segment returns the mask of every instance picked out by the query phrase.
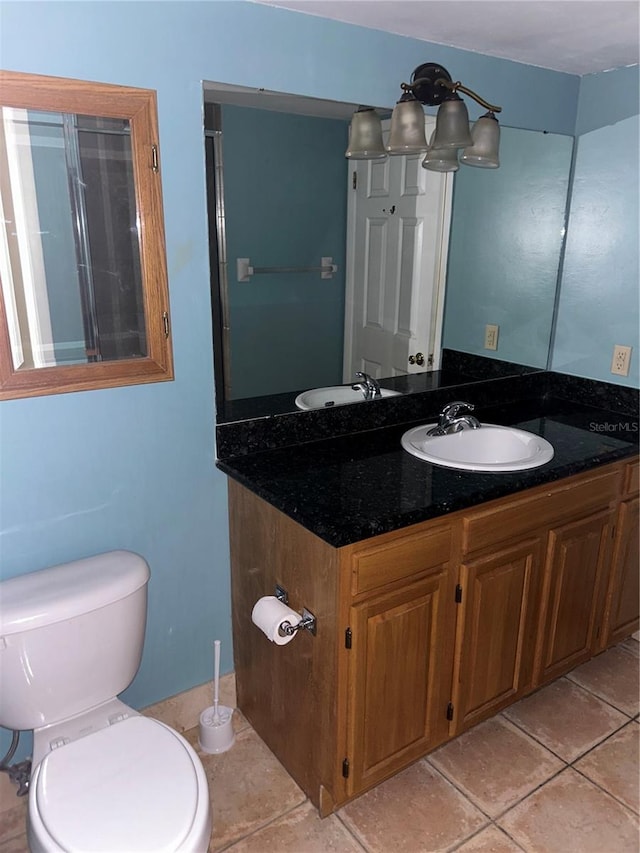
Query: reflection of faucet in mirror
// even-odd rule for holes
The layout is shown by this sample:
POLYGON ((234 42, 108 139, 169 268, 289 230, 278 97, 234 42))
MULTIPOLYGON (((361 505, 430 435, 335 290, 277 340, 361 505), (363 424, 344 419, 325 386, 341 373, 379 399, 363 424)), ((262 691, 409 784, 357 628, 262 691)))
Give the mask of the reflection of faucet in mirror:
POLYGON ((438 424, 426 432, 430 436, 441 436, 459 432, 466 428, 477 429, 481 427, 480 423, 474 416, 466 414, 458 416, 459 412, 464 409, 472 412, 475 408, 473 404, 461 401, 455 401, 444 407, 440 415, 438 424))
POLYGON ((363 393, 365 400, 369 400, 381 397, 381 390, 379 384, 376 379, 372 377, 367 373, 358 371, 355 375, 361 379, 361 381, 352 385, 352 389, 361 391, 363 393))

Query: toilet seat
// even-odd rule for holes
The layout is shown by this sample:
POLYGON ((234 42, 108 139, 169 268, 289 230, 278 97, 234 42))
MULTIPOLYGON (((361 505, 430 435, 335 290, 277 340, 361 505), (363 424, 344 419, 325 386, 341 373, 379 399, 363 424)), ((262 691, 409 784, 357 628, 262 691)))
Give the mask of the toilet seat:
POLYGON ((63 849, 69 853, 95 851, 131 853, 170 853, 207 849, 210 830, 210 808, 206 777, 196 753, 182 737, 159 721, 135 715, 49 752, 38 765, 31 786, 29 808, 33 831, 38 837, 44 832, 52 844, 39 837, 38 841, 44 849, 63 849))

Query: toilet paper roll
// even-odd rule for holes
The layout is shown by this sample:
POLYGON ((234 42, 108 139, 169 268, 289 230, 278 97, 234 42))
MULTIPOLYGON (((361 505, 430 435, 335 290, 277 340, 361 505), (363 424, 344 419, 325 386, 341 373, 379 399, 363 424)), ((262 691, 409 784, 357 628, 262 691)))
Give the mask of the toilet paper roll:
POLYGON ((254 606, 252 612, 252 621, 271 641, 279 645, 284 645, 288 643, 295 637, 295 633, 288 635, 279 630, 286 621, 292 626, 298 625, 301 620, 300 614, 290 608, 274 596, 266 596, 259 599, 254 606))

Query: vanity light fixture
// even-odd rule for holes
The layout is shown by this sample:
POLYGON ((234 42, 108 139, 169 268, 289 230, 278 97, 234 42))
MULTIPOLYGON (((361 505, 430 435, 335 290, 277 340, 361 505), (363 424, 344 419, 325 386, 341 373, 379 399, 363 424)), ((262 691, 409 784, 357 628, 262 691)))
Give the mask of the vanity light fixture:
POLYGON ((428 150, 422 163, 423 167, 432 171, 445 172, 454 172, 458 170, 459 166, 457 153, 457 149, 453 148, 444 148, 436 149, 433 144, 435 135, 435 130, 430 139, 428 150))
POLYGON ((349 129, 349 142, 345 157, 357 160, 377 160, 386 159, 387 154, 383 144, 381 120, 373 108, 361 106, 353 115, 349 129))
POLYGON ((410 83, 401 83, 403 94, 393 110, 388 143, 383 147, 380 119, 372 108, 361 108, 354 114, 350 129, 350 142, 345 156, 355 159, 382 159, 383 152, 392 155, 426 152, 422 167, 436 171, 456 171, 458 162, 458 150, 463 149, 459 162, 483 168, 497 168, 499 164, 499 125, 495 114, 501 112, 501 107, 489 103, 459 81, 454 82, 446 69, 435 63, 425 63, 413 70, 410 83), (467 95, 489 111, 470 128, 467 108, 457 92, 467 95), (429 145, 425 139, 423 105, 437 106, 436 129, 429 145))

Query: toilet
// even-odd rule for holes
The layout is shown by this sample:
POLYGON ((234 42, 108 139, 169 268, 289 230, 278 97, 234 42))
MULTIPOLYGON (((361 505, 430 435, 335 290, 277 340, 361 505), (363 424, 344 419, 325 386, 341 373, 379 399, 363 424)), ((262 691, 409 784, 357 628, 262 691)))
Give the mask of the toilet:
POLYGON ((34 737, 27 828, 31 853, 206 853, 210 838, 212 816, 206 775, 196 752, 183 737, 164 723, 142 715, 116 698, 132 681, 140 665, 145 633, 149 568, 143 557, 128 551, 113 551, 0 582, 0 725, 13 730, 33 729, 34 737))

